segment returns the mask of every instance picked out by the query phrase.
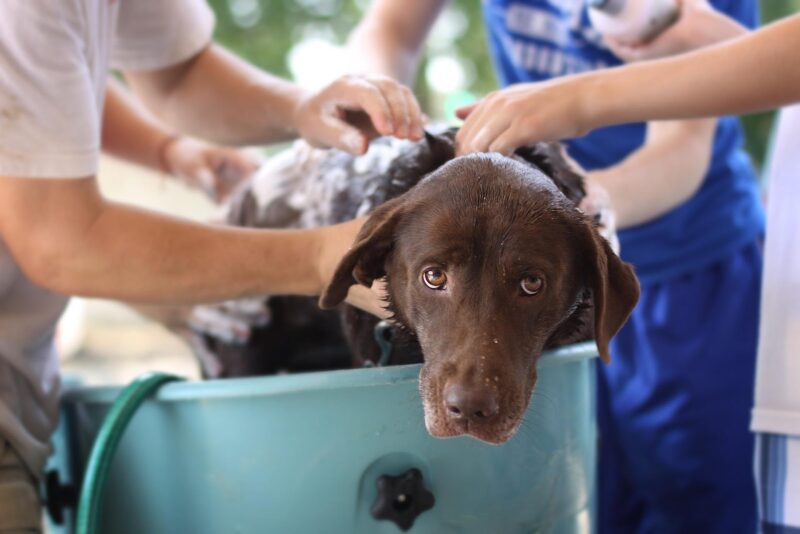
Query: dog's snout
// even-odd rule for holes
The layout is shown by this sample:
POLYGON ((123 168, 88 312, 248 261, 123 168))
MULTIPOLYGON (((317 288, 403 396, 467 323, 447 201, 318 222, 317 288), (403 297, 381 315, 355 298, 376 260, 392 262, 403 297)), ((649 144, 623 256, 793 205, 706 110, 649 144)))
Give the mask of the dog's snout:
POLYGON ((456 383, 450 383, 445 386, 443 398, 447 415, 452 419, 472 421, 488 421, 497 415, 499 411, 499 403, 496 395, 491 389, 480 387, 469 387, 456 383))

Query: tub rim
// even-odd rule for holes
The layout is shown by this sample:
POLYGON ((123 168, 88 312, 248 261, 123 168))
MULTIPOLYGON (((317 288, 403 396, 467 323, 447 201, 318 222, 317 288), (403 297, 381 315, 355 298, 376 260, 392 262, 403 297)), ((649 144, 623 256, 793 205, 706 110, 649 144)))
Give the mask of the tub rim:
MULTIPOLYGON (((185 381, 166 384, 153 396, 152 400, 168 402, 178 401, 271 396, 305 392, 381 386, 417 380, 422 364, 410 365, 336 370, 252 377, 185 381)), ((599 356, 594 341, 586 341, 544 351, 538 363, 538 369, 588 360, 599 356)), ((62 395, 61 403, 111 404, 124 386, 119 385, 79 386, 66 388, 62 395)))

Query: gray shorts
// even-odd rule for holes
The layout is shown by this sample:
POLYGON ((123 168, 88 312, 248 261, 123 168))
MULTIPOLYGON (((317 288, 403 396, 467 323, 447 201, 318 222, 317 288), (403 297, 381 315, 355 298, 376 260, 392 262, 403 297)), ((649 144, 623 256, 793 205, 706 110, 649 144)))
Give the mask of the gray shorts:
POLYGON ((37 482, 14 451, 6 440, 0 437, 0 534, 41 534, 41 504, 37 490, 37 482))

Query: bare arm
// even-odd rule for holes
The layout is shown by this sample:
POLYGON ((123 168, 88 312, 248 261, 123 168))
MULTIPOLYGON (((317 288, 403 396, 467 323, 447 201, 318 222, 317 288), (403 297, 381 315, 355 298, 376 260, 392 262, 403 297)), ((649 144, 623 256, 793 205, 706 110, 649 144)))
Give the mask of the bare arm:
POLYGON ((403 138, 418 139, 421 133, 415 101, 409 102, 410 91, 388 79, 361 77, 343 77, 318 92, 308 92, 285 80, 278 78, 260 70, 216 45, 212 44, 192 58, 175 66, 153 71, 125 71, 125 76, 136 93, 162 120, 184 133, 230 145, 265 144, 301 136, 316 146, 333 146, 357 154, 365 153, 370 135, 393 135, 403 138), (343 120, 344 112, 364 112, 371 121, 371 129, 357 128, 343 120))
POLYGON ((628 62, 657 59, 672 56, 739 37, 749 32, 748 28, 733 18, 715 9, 709 0, 676 0, 680 4, 679 19, 647 43, 626 43, 607 36, 603 39, 607 46, 619 57, 628 62))
POLYGON ((105 152, 134 163, 153 169, 159 170, 159 147, 170 138, 171 132, 167 131, 157 122, 136 102, 126 94, 124 89, 118 81, 110 79, 106 87, 106 98, 103 110, 102 133, 102 147, 105 152))
POLYGON ((371 5, 366 15, 350 37, 348 46, 353 60, 353 71, 385 75, 408 85, 413 83, 421 49, 433 24, 444 6, 447 0, 416 1, 409 2, 402 0, 376 0, 371 5))
POLYGON ((660 216, 689 199, 699 188, 708 169, 716 121, 712 119, 687 121, 661 121, 648 123, 645 144, 620 163, 610 168, 589 173, 587 179, 595 182, 606 190, 619 227, 625 228, 644 223, 660 216))
POLYGON ((461 135, 462 149, 479 146, 502 152, 530 142, 578 137, 591 129, 606 125, 653 120, 686 119, 753 112, 800 101, 800 62, 795 60, 796 51, 800 49, 800 15, 795 15, 733 40, 671 58, 645 62, 538 83, 515 86, 490 96, 477 106, 460 110, 462 116, 470 115, 465 126, 472 122, 470 136, 461 135), (481 120, 482 110, 494 110, 486 122, 481 120), (488 129, 481 134, 478 124, 488 129))
POLYGON ((591 74, 582 79, 568 80, 568 91, 580 91, 582 101, 583 129, 614 123, 634 122, 645 118, 656 119, 691 118, 747 113, 786 105, 800 100, 800 64, 795 57, 800 47, 800 15, 796 15, 734 40, 677 57, 591 74), (591 96, 596 91, 607 91, 617 97, 604 102, 591 96), (658 85, 659 91, 639 91, 644 83, 658 85))
POLYGON ((163 126, 138 102, 128 92, 118 81, 110 78, 107 87, 102 126, 102 147, 105 152, 151 169, 168 173, 184 181, 187 185, 201 190, 216 201, 221 201, 231 193, 239 183, 255 171, 255 165, 247 155, 241 150, 213 145, 200 140, 184 136, 177 136, 163 126))
MULTIPOLYGON (((661 215, 688 199, 700 185, 709 165, 716 122, 712 119, 701 120, 657 121, 648 123, 645 144, 622 162, 610 168, 590 173, 588 179, 605 189, 620 226, 625 227, 643 223, 661 215)), ((556 80, 543 84, 528 84, 508 89, 492 96, 485 104, 479 104, 467 120, 458 137, 459 150, 512 150, 520 140, 527 142, 539 140, 535 122, 537 113, 549 114, 551 110, 538 108, 554 105, 556 117, 546 119, 546 127, 569 128, 576 115, 576 105, 568 100, 569 96, 551 94, 553 99, 563 98, 564 102, 553 102, 538 98, 537 91, 550 85, 559 88, 564 81, 556 80), (561 113, 569 113, 568 117, 561 119, 561 113)), ((653 41, 637 45, 625 45, 611 41, 609 45, 616 54, 626 61, 635 61, 677 54, 743 35, 748 31, 734 20, 717 11, 705 0, 683 0, 680 20, 653 41)), ((638 87, 639 92, 661 95, 661 85, 652 82, 638 87)), ((616 104, 627 105, 628 101, 612 93, 603 93, 597 100, 611 100, 616 104)), ((603 76, 606 71, 596 73, 603 76)))
MULTIPOLYGON (((193 303, 215 301, 250 295, 285 293, 317 295, 330 277, 339 259, 350 245, 362 221, 315 230, 252 230, 201 225, 106 201, 100 196, 94 179, 44 179, 0 177, 0 235, 27 276, 40 285, 60 293, 121 299, 136 302, 163 303, 193 303)), ((361 304, 374 307, 367 297, 361 304)))
MULTIPOLYGON (((662 214, 690 197, 700 184, 709 164, 715 121, 706 119, 648 123, 648 140, 644 147, 613 168, 591 174, 589 178, 606 188, 621 227, 639 224, 662 214), (647 165, 647 159, 653 159, 654 165, 647 165)), ((641 98, 652 100, 651 105, 663 105, 671 116, 682 104, 689 104, 696 95, 726 106, 727 86, 703 82, 701 72, 718 67, 720 62, 729 62, 744 50, 735 46, 738 41, 733 40, 729 45, 718 45, 718 49, 697 52, 691 57, 680 57, 660 63, 695 66, 689 70, 675 69, 675 76, 688 76, 684 82, 687 92, 670 103, 663 103, 676 95, 675 78, 657 63, 642 64, 609 72, 597 73, 599 79, 617 77, 621 80, 624 73, 636 69, 665 72, 668 79, 649 86, 659 86, 659 91, 632 90, 637 81, 605 88, 617 94, 615 87, 620 87, 619 96, 601 104, 624 113, 630 112, 632 103, 641 98)), ((666 52, 680 53, 726 40, 746 38, 747 30, 731 19, 715 11, 704 1, 684 2, 684 10, 691 9, 689 16, 684 15, 691 24, 677 25, 649 45, 636 47, 613 46, 615 52, 629 60, 650 59, 666 52)), ((726 69, 721 71, 742 80, 742 72, 726 69)), ((769 40, 774 46, 783 37, 776 33, 769 40)), ((637 112, 636 118, 652 117, 657 115, 637 112)), ((758 97, 759 90, 753 84, 751 97, 758 97)), ((739 87, 732 79, 730 87, 739 87)), ((586 94, 587 102, 594 97, 586 94)), ((776 64, 766 69, 778 68, 776 64)), ((750 60, 756 62, 757 55, 750 60)))
POLYGON ((231 145, 260 144, 291 139, 298 135, 294 120, 294 112, 305 94, 300 88, 287 81, 271 75, 256 68, 219 46, 212 44, 190 60, 158 71, 125 71, 124 76, 138 96, 162 119, 185 133, 231 145))
MULTIPOLYGON (((648 123, 646 139, 643 147, 632 154, 622 162, 607 170, 591 173, 589 179, 604 187, 616 211, 619 224, 622 228, 643 223, 661 215, 690 198, 700 186, 710 163, 716 121, 711 119, 701 120, 696 119, 679 121, 653 121, 648 123)), ((746 35, 749 30, 732 18, 718 11, 706 0, 680 0, 680 19, 650 42, 638 44, 625 44, 606 37, 606 43, 616 55, 629 63, 644 60, 652 60, 679 54, 746 35)))

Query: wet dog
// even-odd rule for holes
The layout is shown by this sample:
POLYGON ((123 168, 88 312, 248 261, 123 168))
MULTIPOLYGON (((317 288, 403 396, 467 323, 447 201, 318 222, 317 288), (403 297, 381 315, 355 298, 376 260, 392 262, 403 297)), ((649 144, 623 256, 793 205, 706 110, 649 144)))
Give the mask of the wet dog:
POLYGON ((297 147, 277 157, 230 206, 228 223, 251 227, 307 227, 344 221, 366 213, 369 218, 319 301, 325 313, 311 299, 271 297, 266 308, 251 300, 195 310, 193 321, 206 375, 225 376, 356 366, 378 361, 382 352, 374 337, 376 319, 343 303, 349 286, 387 280, 387 306, 393 315, 391 363, 425 362, 419 378, 426 425, 431 435, 445 437, 466 434, 490 443, 505 443, 518 429, 537 380, 537 358, 546 347, 594 338, 603 360, 609 360, 608 344, 637 303, 639 288, 632 268, 621 261, 598 231, 598 223, 576 208, 585 193, 580 172, 569 163, 558 144, 542 143, 520 149, 511 158, 489 153, 454 157, 453 130, 416 142, 381 141, 361 158, 297 147), (224 321, 239 328, 226 328, 220 326, 224 321))

